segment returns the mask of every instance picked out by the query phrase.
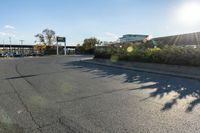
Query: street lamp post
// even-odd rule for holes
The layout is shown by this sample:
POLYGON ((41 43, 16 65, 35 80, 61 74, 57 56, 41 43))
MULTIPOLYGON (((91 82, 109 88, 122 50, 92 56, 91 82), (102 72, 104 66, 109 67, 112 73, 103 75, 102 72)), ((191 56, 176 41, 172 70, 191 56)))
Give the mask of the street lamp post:
POLYGON ((12 45, 11 37, 9 37, 10 49, 9 47, 10 51, 9 49, 10 53, 10 55, 12 51, 11 48, 11 43, 12 45))
POLYGON ((3 39, 3 49, 5 49, 5 41, 3 39))
MULTIPOLYGON (((21 47, 22 45, 23 47, 23 44, 24 40, 20 40, 21 47)), ((19 51, 21 51, 21 54, 25 53, 23 52, 23 48, 19 51)))

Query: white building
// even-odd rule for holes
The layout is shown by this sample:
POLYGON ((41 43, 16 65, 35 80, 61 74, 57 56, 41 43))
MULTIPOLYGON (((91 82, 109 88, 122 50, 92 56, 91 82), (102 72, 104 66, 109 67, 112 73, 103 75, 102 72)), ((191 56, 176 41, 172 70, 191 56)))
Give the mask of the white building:
POLYGON ((123 35, 123 37, 119 38, 121 44, 122 43, 130 42, 139 41, 143 41, 149 39, 149 35, 143 35, 129 34, 125 34, 127 35, 123 35))

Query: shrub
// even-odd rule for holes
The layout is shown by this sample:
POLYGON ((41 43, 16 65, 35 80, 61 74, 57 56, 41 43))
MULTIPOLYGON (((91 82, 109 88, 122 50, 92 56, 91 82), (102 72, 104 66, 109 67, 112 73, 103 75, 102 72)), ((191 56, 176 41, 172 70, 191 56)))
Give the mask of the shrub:
POLYGON ((95 58, 101 58, 115 60, 133 61, 148 62, 163 63, 167 64, 186 65, 200 66, 200 48, 196 48, 196 49, 188 47, 167 46, 166 46, 161 49, 159 48, 147 48, 142 46, 138 46, 131 44, 120 47, 107 47, 99 49, 96 50, 95 54, 95 58))

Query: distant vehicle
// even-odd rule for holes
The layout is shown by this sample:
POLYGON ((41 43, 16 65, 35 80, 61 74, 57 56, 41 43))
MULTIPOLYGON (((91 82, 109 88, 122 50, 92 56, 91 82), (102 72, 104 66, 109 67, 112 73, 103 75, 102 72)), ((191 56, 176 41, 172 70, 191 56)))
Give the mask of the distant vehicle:
POLYGON ((31 53, 31 56, 37 56, 37 54, 35 53, 31 53))
POLYGON ((21 56, 23 55, 19 54, 14 53, 13 56, 14 57, 23 57, 21 56))
POLYGON ((7 56, 10 57, 14 57, 15 53, 8 53, 7 56))
POLYGON ((31 53, 31 56, 44 56, 44 54, 40 53, 31 53))
POLYGON ((14 54, 16 53, 8 53, 9 58, 10 57, 14 57, 14 54))
POLYGON ((5 53, 0 54, 1 57, 21 57, 23 55, 15 53, 9 53, 7 52, 5 53))
POLYGON ((44 54, 40 53, 38 53, 37 56, 44 56, 44 54))
POLYGON ((1 53, 0 56, 3 57, 7 57, 7 52, 5 53, 1 53))
POLYGON ((4 57, 4 53, 2 53, 1 52, 0 57, 4 57))
POLYGON ((9 57, 9 53, 6 53, 5 52, 4 57, 9 57))

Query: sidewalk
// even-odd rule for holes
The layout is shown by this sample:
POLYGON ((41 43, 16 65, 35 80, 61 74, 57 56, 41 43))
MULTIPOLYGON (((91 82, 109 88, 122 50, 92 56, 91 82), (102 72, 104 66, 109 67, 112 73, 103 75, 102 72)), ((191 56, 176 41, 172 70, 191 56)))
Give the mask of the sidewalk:
POLYGON ((119 61, 114 63, 109 60, 99 59, 94 59, 90 60, 82 60, 82 62, 83 62, 100 65, 111 67, 115 67, 115 68, 131 70, 135 71, 139 71, 153 73, 166 75, 178 77, 184 78, 195 79, 200 80, 200 67, 183 66, 175 65, 158 64, 154 63, 147 63, 131 62, 119 61))

